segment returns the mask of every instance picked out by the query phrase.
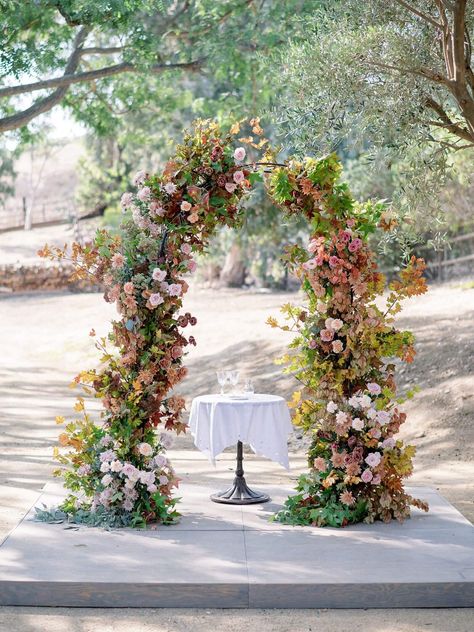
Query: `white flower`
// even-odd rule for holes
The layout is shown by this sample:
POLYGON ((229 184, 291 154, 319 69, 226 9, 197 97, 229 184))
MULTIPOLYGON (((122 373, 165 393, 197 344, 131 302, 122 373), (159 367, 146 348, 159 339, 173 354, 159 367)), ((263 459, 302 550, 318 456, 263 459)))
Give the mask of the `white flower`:
POLYGON ((394 437, 389 437, 385 439, 381 444, 382 447, 388 449, 392 449, 395 447, 396 443, 394 437))
POLYGON ((114 460, 110 465, 110 470, 113 472, 119 472, 121 471, 123 467, 123 463, 118 460, 114 460))
POLYGON ((146 456, 151 456, 153 453, 153 449, 152 447, 149 443, 143 442, 139 444, 138 445, 138 450, 141 455, 146 456))
POLYGON ((246 155, 246 153, 245 148, 241 147, 238 147, 234 152, 234 159, 237 161, 243 161, 246 155))
POLYGON ((362 408, 366 409, 370 407, 372 403, 372 402, 371 398, 367 395, 362 395, 359 397, 359 401, 362 408))
POLYGON ((332 400, 330 401, 329 401, 326 407, 327 412, 331 413, 335 413, 338 409, 338 407, 336 403, 335 404, 332 400))
POLYGON ((371 452, 373 453, 369 453, 365 459, 365 462, 371 467, 375 467, 379 465, 381 461, 382 455, 378 452, 371 452))
POLYGON ((109 471, 110 470, 110 466, 109 462, 105 461, 106 462, 102 462, 100 467, 100 471, 104 473, 109 471))
POLYGON ((338 424, 342 424, 346 423, 347 419, 347 415, 345 412, 341 411, 339 411, 336 415, 336 423, 338 424))
POLYGON ((113 478, 110 474, 106 474, 102 477, 101 481, 104 486, 108 486, 112 482, 113 478))
POLYGON ((356 396, 352 396, 352 397, 348 399, 348 403, 352 408, 357 409, 360 407, 360 402, 358 397, 356 396))
POLYGON ((147 179, 148 175, 145 171, 141 170, 136 173, 133 179, 133 184, 136 186, 140 186, 147 179))
POLYGON ((171 182, 167 182, 164 187, 165 192, 170 195, 174 194, 176 192, 177 188, 175 184, 171 182))
POLYGON ((143 187, 138 191, 137 196, 141 201, 146 201, 150 198, 151 194, 151 190, 150 187, 143 187))
POLYGON ((316 310, 320 313, 322 314, 327 312, 328 307, 326 303, 324 301, 318 300, 316 306, 316 310))
POLYGON ((366 412, 366 416, 370 419, 375 419, 377 415, 377 411, 373 408, 369 408, 366 412))
POLYGON ((123 208, 127 208, 131 205, 133 201, 133 197, 132 193, 128 192, 126 192, 122 195, 121 200, 121 204, 123 208))
POLYGON ((354 418, 351 425, 355 430, 360 431, 364 428, 364 421, 361 419, 357 417, 355 418, 354 418))
POLYGON ((169 481, 168 477, 164 475, 160 476, 158 478, 160 485, 167 485, 169 481))

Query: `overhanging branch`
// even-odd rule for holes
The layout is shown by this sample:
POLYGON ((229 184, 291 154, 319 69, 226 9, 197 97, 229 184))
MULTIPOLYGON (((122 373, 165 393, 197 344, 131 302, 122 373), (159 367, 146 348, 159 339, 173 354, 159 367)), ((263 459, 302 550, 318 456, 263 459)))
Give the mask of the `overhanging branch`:
MULTIPOLYGON (((81 83, 109 77, 130 72, 139 72, 141 69, 132 63, 125 62, 118 64, 95 70, 78 73, 66 73, 60 77, 50 79, 32 83, 2 88, 0 90, 0 98, 4 98, 26 93, 58 87, 68 87, 73 84, 81 83)), ((203 60, 195 60, 195 61, 179 63, 156 64, 146 68, 144 72, 149 72, 158 74, 170 69, 184 69, 197 71, 202 66, 203 60)))

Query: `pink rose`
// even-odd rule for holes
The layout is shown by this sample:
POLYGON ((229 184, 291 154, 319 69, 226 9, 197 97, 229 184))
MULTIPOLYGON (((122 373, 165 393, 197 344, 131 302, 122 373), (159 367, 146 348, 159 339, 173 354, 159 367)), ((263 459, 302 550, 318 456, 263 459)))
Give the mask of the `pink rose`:
POLYGON ((129 295, 133 294, 134 292, 134 286, 132 282, 128 282, 124 284, 124 292, 129 295))
POLYGON ((340 232, 340 238, 343 243, 348 243, 351 239, 351 232, 350 232, 346 230, 340 232))
POLYGON ((354 227, 356 222, 354 218, 352 218, 347 220, 347 226, 350 228, 354 227))
POLYGON ((246 152, 244 148, 242 147, 238 147, 234 152, 234 159, 237 161, 243 161, 246 155, 246 152))
POLYGON ((168 294, 171 296, 180 296, 182 292, 182 286, 179 284, 170 284, 168 288, 168 294))
POLYGON ((229 183, 229 182, 225 184, 225 189, 230 193, 234 193, 235 189, 236 191, 237 185, 234 183, 229 183))
POLYGON ((381 388, 378 383, 371 382, 367 384, 367 388, 369 392, 373 395, 379 395, 381 392, 381 388))
POLYGON ((156 307, 164 302, 164 300, 162 296, 158 293, 154 293, 153 295, 152 293, 149 299, 150 304, 154 307, 156 307))
POLYGON ((354 252, 358 251, 361 248, 362 244, 362 240, 358 238, 356 238, 352 240, 348 247, 348 248, 350 252, 354 252))
POLYGON ((324 259, 323 255, 320 254, 316 256, 314 260, 316 265, 316 266, 320 266, 323 264, 324 260, 324 259))
POLYGON ((334 332, 332 330, 328 329, 322 329, 320 333, 321 340, 325 341, 323 342, 328 342, 332 341, 334 336, 334 332))
POLYGON ((153 452, 152 446, 149 443, 143 442, 139 444, 138 444, 137 448, 139 453, 144 456, 151 456, 153 452))
POLYGON ((187 243, 183 243, 180 248, 181 252, 186 255, 187 255, 191 254, 192 250, 192 249, 191 245, 187 243))
POLYGON ((377 412, 376 417, 378 422, 382 425, 384 425, 390 422, 390 413, 382 410, 377 412))
POLYGON ((371 467, 375 467, 379 465, 381 461, 382 455, 378 452, 373 452, 368 454, 365 458, 365 462, 371 467))
POLYGON ((192 273, 196 270, 197 266, 197 262, 192 259, 191 258, 188 262, 188 268, 191 273, 192 273))
POLYGON ((166 271, 159 268, 154 268, 152 273, 152 277, 155 281, 162 282, 166 277, 167 273, 166 271))
POLYGON ((307 248, 308 252, 313 253, 318 249, 319 245, 319 243, 317 239, 311 239, 307 248))
POLYGON ((239 170, 240 171, 237 171, 233 174, 233 178, 235 183, 238 184, 242 183, 245 178, 245 176, 243 172, 239 170))
POLYGON ((329 258, 329 265, 331 268, 339 266, 340 260, 336 255, 335 257, 334 255, 329 258))
POLYGON ((173 360, 177 360, 179 358, 183 355, 183 349, 177 345, 175 345, 171 350, 171 358, 172 356, 173 360))
POLYGON ((373 478, 371 482, 372 485, 376 485, 380 484, 381 480, 381 476, 380 474, 376 474, 373 478))
POLYGON ((310 349, 316 349, 318 345, 317 341, 313 339, 311 340, 310 340, 308 345, 310 349))
POLYGON ((333 352, 337 353, 341 353, 343 351, 344 347, 342 341, 338 340, 336 340, 332 342, 332 348, 333 352))
POLYGON ((325 320, 325 324, 326 328, 330 329, 335 332, 340 330, 342 327, 344 323, 341 319, 328 318, 325 320))
POLYGON ((191 210, 192 206, 188 201, 183 201, 180 206, 181 210, 188 212, 191 210))
POLYGON ((395 439, 392 437, 388 437, 381 443, 382 447, 388 449, 392 449, 395 447, 396 443, 395 439))
POLYGON ((362 472, 361 478, 363 482, 368 483, 373 479, 373 473, 368 469, 367 469, 362 472))

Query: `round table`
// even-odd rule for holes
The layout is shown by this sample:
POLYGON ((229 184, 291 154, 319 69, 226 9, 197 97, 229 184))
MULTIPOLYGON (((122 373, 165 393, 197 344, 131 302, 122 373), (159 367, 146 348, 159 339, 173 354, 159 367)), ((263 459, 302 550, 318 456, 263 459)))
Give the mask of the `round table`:
POLYGON ((189 425, 196 447, 208 456, 214 465, 216 456, 229 446, 237 444, 237 464, 233 485, 227 490, 210 495, 214 502, 230 504, 249 504, 269 501, 269 495, 250 489, 246 484, 243 468, 243 443, 248 443, 255 454, 272 459, 289 470, 287 439, 292 430, 291 419, 286 401, 282 397, 266 394, 253 394, 237 398, 230 395, 205 395, 197 397, 192 402, 189 425))

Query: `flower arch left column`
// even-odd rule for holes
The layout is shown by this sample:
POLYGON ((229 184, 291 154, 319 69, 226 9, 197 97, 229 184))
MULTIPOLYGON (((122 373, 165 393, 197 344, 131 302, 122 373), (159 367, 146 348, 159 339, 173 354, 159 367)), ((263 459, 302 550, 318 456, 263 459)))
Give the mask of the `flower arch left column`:
MULTIPOLYGON (((225 135, 214 122, 197 122, 160 175, 137 173, 134 183, 138 192, 123 194, 122 203, 127 219, 123 222, 119 238, 99 230, 93 242, 84 246, 73 244, 71 253, 45 246, 40 255, 60 259, 71 256, 77 279, 90 274, 105 287, 104 300, 116 304, 118 315, 108 336, 95 341, 101 355, 101 368, 80 372, 73 383, 102 401, 101 423, 97 425, 86 411, 84 399, 79 397, 75 407, 80 417, 66 425, 59 444, 70 449, 67 453, 57 451, 56 456, 62 467, 56 473, 64 476, 65 486, 72 491, 62 506, 64 512, 91 524, 108 524, 113 526, 142 525, 154 521, 169 523, 178 517, 172 493, 179 481, 164 452, 169 445, 168 429, 178 433, 186 430, 182 418, 184 398, 169 392, 186 376, 187 370, 182 363, 187 346, 197 343, 188 329, 196 323, 195 316, 182 311, 184 294, 189 289, 184 277, 195 269, 194 253, 202 251, 219 226, 238 226, 241 217, 240 202, 251 188, 250 170, 243 165, 246 150, 235 145, 238 125, 225 135)), ((261 132, 258 121, 253 121, 254 131, 261 132)), ((63 417, 57 417, 57 423, 66 423, 63 417)))

